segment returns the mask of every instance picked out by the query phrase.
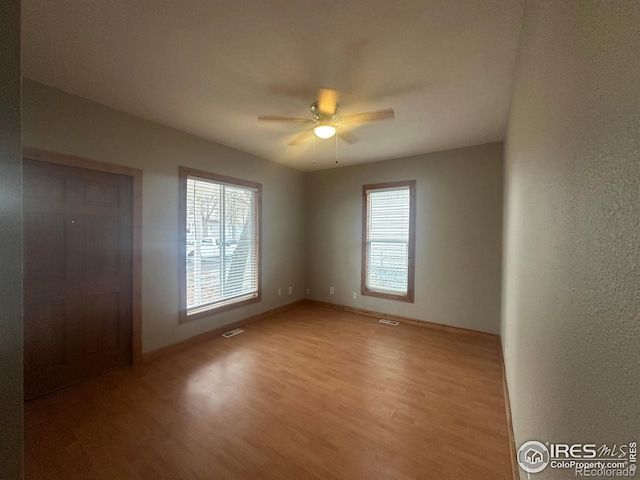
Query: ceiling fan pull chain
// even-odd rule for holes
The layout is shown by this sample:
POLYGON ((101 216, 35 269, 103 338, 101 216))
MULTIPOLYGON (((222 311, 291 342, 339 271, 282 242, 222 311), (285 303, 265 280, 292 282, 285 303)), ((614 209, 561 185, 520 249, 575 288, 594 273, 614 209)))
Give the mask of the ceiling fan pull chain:
POLYGON ((337 140, 338 136, 336 135, 334 135, 335 141, 335 163, 338 164, 338 144, 337 140))
POLYGON ((316 137, 314 134, 313 139, 314 137, 313 144, 313 165, 315 165, 316 161, 316 137))

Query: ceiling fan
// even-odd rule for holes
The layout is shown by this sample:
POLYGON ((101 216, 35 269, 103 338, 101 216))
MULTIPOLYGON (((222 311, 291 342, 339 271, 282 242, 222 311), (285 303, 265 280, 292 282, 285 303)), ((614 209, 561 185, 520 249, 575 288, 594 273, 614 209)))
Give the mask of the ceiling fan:
POLYGON ((342 140, 349 144, 355 143, 358 139, 355 135, 343 128, 343 126, 394 118, 394 111, 391 109, 338 116, 339 106, 337 102, 338 91, 324 87, 318 91, 318 99, 309 106, 313 119, 305 118, 270 116, 259 116, 258 121, 313 124, 312 128, 301 133, 290 141, 288 145, 298 145, 314 135, 324 139, 330 138, 335 135, 342 140))

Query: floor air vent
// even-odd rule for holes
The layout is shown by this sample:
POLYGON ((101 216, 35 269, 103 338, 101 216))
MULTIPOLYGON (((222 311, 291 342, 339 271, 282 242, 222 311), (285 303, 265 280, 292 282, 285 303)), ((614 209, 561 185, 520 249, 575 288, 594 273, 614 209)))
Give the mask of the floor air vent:
POLYGON ((244 332, 244 330, 238 328, 222 334, 223 337, 228 338, 239 334, 244 332))
POLYGON ((379 323, 388 324, 386 325, 397 326, 399 323, 397 321, 393 321, 384 319, 380 319, 379 322, 379 323))

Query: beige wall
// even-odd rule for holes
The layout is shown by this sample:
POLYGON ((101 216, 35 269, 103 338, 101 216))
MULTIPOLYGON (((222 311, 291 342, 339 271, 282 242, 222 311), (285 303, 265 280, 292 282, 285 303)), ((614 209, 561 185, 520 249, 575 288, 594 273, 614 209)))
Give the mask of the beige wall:
POLYGON ((307 177, 307 287, 311 290, 308 298, 438 323, 494 333, 499 333, 501 274, 502 191, 502 143, 484 145, 412 157, 309 173, 307 177), (362 185, 408 179, 417 180, 417 203, 415 300, 413 304, 370 297, 361 297, 362 185), (334 286, 335 294, 329 295, 329 286, 334 286), (351 296, 357 291, 357 299, 351 296))
POLYGON ((143 310, 142 329, 143 351, 149 351, 190 337, 217 327, 304 298, 304 230, 299 226, 304 224, 304 173, 123 113, 25 79, 23 95, 23 145, 75 155, 100 161, 131 166, 143 170, 143 310), (263 298, 261 302, 182 325, 178 324, 179 281, 178 276, 178 166, 185 166, 263 183, 263 298), (292 296, 286 293, 289 286, 294 287, 292 296), (277 296, 277 288, 282 288, 283 296, 277 296))
POLYGON ((0 477, 7 480, 16 480, 22 478, 23 437, 22 338, 22 179, 20 132, 20 2, 16 0, 0 1, 0 29, 2 36, 0 43, 0 220, 1 230, 0 253, 0 477))
MULTIPOLYGON (((506 188, 504 280, 502 332, 516 443, 534 439, 551 442, 622 443, 640 439, 640 119, 640 1, 527 1, 505 152, 506 188)), ((538 479, 570 478, 574 474, 548 469, 534 476, 538 479)))

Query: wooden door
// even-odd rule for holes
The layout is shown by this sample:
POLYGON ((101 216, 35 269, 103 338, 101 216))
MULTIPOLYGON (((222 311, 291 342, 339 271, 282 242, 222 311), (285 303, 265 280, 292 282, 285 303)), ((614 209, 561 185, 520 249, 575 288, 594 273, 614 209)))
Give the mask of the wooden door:
POLYGON ((132 299, 132 188, 131 177, 29 160, 24 160, 24 379, 26 400, 131 363, 132 299))

